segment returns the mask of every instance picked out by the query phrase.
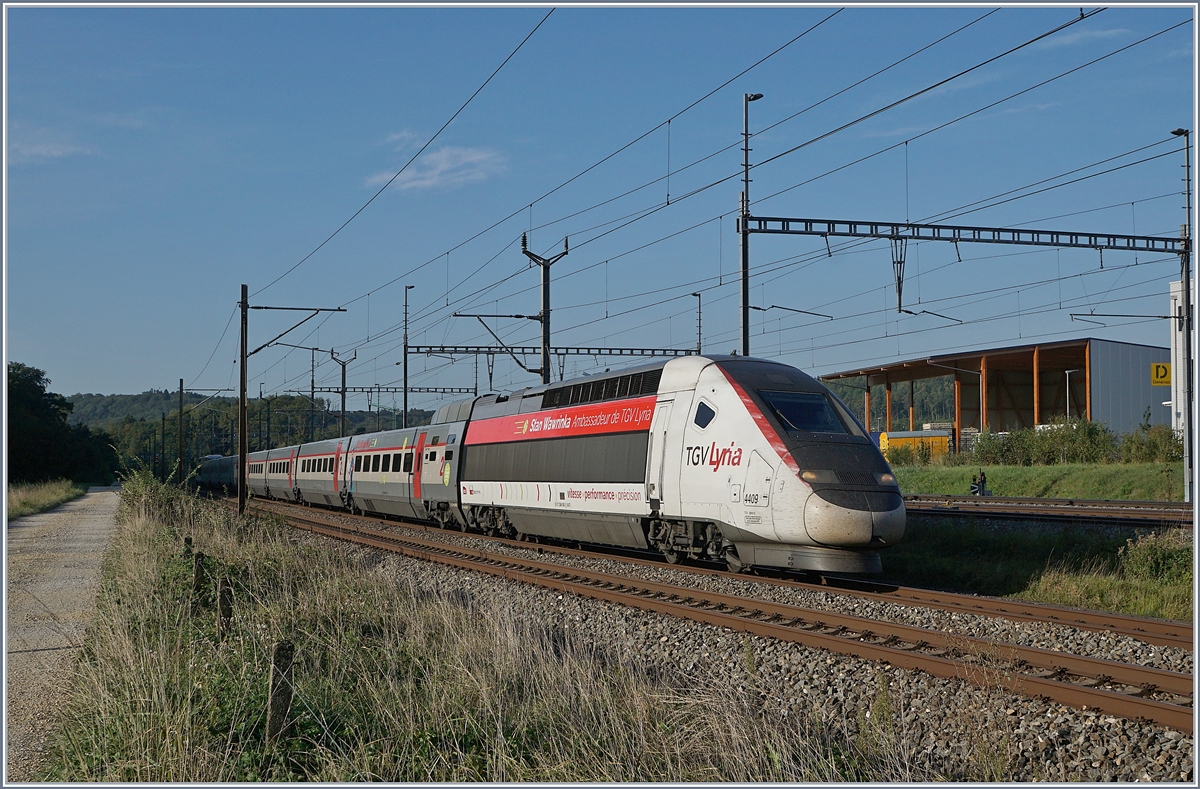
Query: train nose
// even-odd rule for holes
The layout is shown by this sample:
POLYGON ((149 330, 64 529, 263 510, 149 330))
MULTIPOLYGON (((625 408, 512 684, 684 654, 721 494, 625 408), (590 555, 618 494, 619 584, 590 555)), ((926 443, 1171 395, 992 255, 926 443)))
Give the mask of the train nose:
POLYGON ((865 547, 869 545, 890 545, 899 541, 904 532, 905 512, 902 498, 898 492, 849 490, 827 488, 816 490, 809 496, 804 508, 804 527, 809 538, 818 544, 842 547, 865 547))

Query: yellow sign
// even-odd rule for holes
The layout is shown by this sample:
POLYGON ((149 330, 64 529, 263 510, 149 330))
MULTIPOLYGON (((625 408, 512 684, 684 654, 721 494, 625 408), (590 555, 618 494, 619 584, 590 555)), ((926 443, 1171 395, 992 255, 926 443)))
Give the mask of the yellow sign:
POLYGON ((1151 386, 1171 386, 1171 364, 1167 363, 1155 363, 1151 365, 1151 386))
POLYGON ((886 452, 889 446, 889 441, 888 436, 886 432, 881 432, 879 438, 879 448, 881 452, 886 452))

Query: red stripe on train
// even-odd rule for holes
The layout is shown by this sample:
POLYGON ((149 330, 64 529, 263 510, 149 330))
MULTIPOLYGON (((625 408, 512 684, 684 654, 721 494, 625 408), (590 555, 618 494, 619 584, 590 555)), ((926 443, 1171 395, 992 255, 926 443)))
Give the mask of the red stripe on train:
POLYGON ((760 431, 787 466, 799 477, 800 471, 798 465, 786 447, 784 442, 766 417, 742 387, 723 369, 718 367, 739 396, 744 406, 753 418, 760 431))
POLYGON ((473 445, 613 433, 649 431, 657 396, 651 395, 637 398, 586 404, 473 421, 469 425, 463 443, 473 445))

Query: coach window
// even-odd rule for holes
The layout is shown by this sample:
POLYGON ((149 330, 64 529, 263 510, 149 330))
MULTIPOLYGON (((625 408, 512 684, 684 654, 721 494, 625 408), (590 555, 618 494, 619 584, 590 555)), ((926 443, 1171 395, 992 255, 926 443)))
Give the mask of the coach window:
POLYGON ((450 462, 453 458, 453 454, 454 454, 452 450, 448 450, 445 454, 445 460, 450 462))
POLYGON ((413 466, 413 457, 414 453, 410 451, 405 454, 403 467, 403 471, 407 473, 411 473, 413 466))
POLYGON ((705 402, 701 401, 698 406, 693 420, 695 425, 702 430, 706 428, 716 416, 716 411, 705 402))
POLYGON ((431 445, 436 445, 440 442, 440 437, 438 436, 434 436, 431 442, 431 445))
POLYGON ((403 453, 398 452, 393 455, 392 463, 392 467, 394 472, 401 472, 403 453))
POLYGON ((382 457, 382 465, 381 470, 384 474, 390 472, 391 454, 384 454, 382 457))
POLYGON ((380 454, 376 454, 372 456, 372 473, 378 472, 380 468, 380 454))
POLYGON ((356 455, 354 462, 354 471, 361 471, 361 463, 362 455, 356 455))

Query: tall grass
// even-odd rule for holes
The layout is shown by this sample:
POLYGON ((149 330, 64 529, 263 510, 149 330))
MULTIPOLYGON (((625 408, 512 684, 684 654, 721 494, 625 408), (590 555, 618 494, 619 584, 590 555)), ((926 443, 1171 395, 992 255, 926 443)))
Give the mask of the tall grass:
MULTIPOLYGON (((102 595, 48 780, 77 781, 696 781, 847 781, 928 780, 944 776, 914 766, 907 757, 902 723, 881 685, 869 727, 828 728, 818 719, 768 706, 758 692, 740 692, 706 666, 680 675, 589 643, 586 638, 530 615, 516 597, 493 600, 411 577, 401 583, 374 554, 298 538, 273 519, 243 519, 137 474, 125 484, 116 540, 105 566, 102 595), (275 743, 266 743, 264 714, 271 646, 284 638, 297 646, 290 725, 275 743), (216 634, 215 582, 229 576, 236 594, 232 630, 223 641, 216 634), (203 552, 208 581, 198 594, 191 593, 192 559, 180 554, 184 534, 203 552)), ((744 659, 748 686, 755 685, 753 659, 744 659)))
POLYGON ((76 484, 68 480, 54 480, 54 481, 34 483, 13 483, 7 487, 7 503, 8 519, 12 519, 49 510, 61 504, 87 494, 87 487, 76 484))
POLYGON ((1191 621, 1193 617, 1193 551, 1190 534, 1180 529, 1144 535, 1135 540, 1130 538, 1118 551, 1115 561, 1097 561, 1086 567, 1075 569, 1055 563, 1036 576, 1026 588, 1013 596, 1033 601, 1167 619, 1191 621))

